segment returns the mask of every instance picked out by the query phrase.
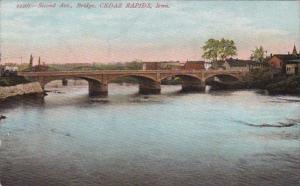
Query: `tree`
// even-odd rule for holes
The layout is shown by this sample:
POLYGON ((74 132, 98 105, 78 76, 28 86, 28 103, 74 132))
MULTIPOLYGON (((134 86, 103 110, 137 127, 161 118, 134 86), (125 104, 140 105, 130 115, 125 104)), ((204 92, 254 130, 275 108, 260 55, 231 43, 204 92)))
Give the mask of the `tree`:
POLYGON ((237 55, 237 49, 233 40, 230 40, 222 38, 221 40, 211 39, 210 39, 204 43, 206 44, 201 48, 203 49, 203 53, 202 57, 209 60, 216 61, 219 59, 224 60, 228 57, 237 55))
POLYGON ((205 44, 202 48, 204 52, 202 56, 203 58, 208 59, 213 61, 217 61, 218 55, 218 51, 219 41, 214 39, 209 39, 209 40, 205 42, 205 44))
POLYGON ((258 62, 263 62, 265 58, 265 51, 263 47, 261 45, 260 47, 256 47, 255 50, 252 50, 252 55, 251 53, 250 59, 258 62))
POLYGON ((224 61, 227 57, 231 57, 237 55, 237 49, 233 40, 230 40, 222 38, 219 42, 219 53, 218 51, 220 59, 224 61))

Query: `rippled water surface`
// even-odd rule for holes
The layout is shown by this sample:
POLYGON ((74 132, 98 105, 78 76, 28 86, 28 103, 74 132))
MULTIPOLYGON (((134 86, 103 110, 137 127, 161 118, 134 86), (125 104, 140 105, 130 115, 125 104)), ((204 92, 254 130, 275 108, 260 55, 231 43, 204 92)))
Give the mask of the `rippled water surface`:
POLYGON ((162 95, 146 96, 137 95, 137 86, 110 85, 108 98, 92 99, 87 96, 87 87, 81 86, 62 88, 58 88, 59 92, 51 92, 43 99, 25 99, 0 103, 0 114, 6 115, 7 119, 0 121, 0 181, 3 186, 28 185, 121 185, 164 185, 300 185, 300 98, 289 96, 269 96, 258 94, 253 91, 219 92, 212 93, 178 94, 179 86, 164 86, 162 95))

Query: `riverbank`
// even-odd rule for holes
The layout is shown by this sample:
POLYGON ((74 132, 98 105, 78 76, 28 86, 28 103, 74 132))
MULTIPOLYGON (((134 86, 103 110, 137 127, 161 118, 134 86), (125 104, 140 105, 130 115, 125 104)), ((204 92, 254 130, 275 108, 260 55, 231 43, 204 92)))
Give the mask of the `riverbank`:
POLYGON ((5 87, 8 86, 15 86, 15 85, 28 83, 31 81, 26 80, 24 77, 20 76, 10 76, 8 77, 0 77, 0 87, 5 86, 5 87))
POLYGON ((269 94, 274 95, 281 94, 300 95, 300 75, 295 76, 291 76, 279 75, 275 76, 269 71, 257 71, 255 72, 249 73, 244 79, 239 81, 233 82, 211 82, 210 84, 213 88, 211 89, 216 90, 232 90, 251 89, 266 90, 269 94))
POLYGON ((279 81, 274 83, 269 84, 266 86, 266 90, 271 94, 289 94, 300 95, 300 76, 293 76, 279 81))
POLYGON ((38 82, 33 82, 31 83, 20 84, 13 86, 0 86, 0 101, 6 99, 10 97, 19 96, 36 94, 37 95, 43 95, 44 93, 43 89, 42 88, 38 82))

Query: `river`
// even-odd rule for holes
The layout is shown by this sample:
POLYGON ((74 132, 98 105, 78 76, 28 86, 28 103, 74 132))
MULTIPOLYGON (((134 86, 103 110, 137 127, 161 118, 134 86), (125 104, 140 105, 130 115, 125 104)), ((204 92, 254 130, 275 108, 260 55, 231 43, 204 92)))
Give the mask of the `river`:
POLYGON ((270 96, 257 93, 253 91, 222 91, 207 93, 194 93, 184 94, 178 93, 180 86, 162 86, 162 95, 145 96, 137 94, 138 87, 134 85, 122 85, 110 84, 109 89, 109 94, 107 98, 96 99, 87 97, 88 89, 85 85, 53 88, 43 100, 31 98, 12 100, 0 103, 0 113, 8 117, 0 122, 0 181, 3 186, 13 186, 20 185, 24 186, 93 185, 118 185, 123 186, 140 185, 144 186, 235 185, 300 185, 300 98, 292 96, 270 96))

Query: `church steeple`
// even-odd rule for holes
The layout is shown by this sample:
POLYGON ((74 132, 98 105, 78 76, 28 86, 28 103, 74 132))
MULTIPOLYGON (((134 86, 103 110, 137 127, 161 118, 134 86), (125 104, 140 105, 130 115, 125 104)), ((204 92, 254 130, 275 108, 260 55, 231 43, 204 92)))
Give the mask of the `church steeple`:
POLYGON ((294 42, 293 52, 292 53, 293 55, 297 55, 297 52, 296 47, 294 42))

